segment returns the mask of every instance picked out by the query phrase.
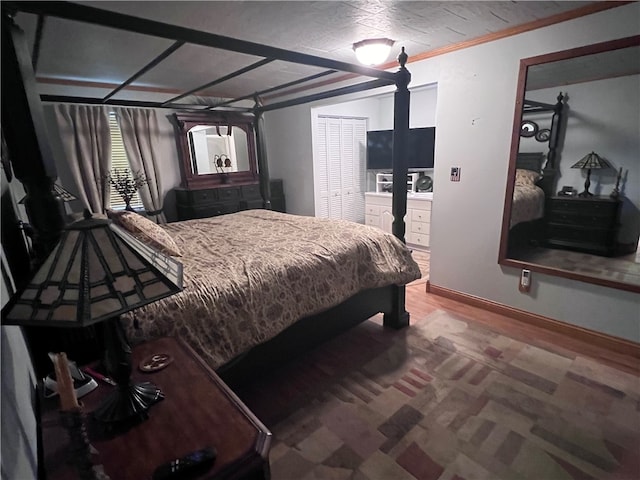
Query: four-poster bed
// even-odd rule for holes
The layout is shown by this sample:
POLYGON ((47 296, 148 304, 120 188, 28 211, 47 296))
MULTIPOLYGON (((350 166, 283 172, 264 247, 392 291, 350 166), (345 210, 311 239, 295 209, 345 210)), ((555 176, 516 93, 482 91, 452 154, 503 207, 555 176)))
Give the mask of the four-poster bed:
MULTIPOLYGON (((63 216, 50 187, 57 176, 53 155, 47 141, 41 102, 71 103, 170 109, 214 116, 237 109, 252 118, 259 185, 264 208, 270 209, 270 188, 264 120, 265 112, 379 87, 395 84, 393 162, 393 204, 393 235, 399 240, 398 244, 404 243, 407 195, 405 179, 407 174, 407 144, 409 128, 409 89, 410 74, 405 67, 407 59, 404 49, 398 58, 401 68, 396 72, 388 72, 176 26, 67 2, 3 2, 3 40, 2 126, 15 175, 23 184, 27 194, 25 205, 30 220, 36 232, 34 243, 38 263, 43 261, 56 244, 63 226, 63 216), (40 37, 35 39, 33 52, 29 53, 24 35, 13 21, 13 14, 17 11, 38 15, 40 19, 54 17, 88 23, 171 40, 175 43, 106 96, 101 98, 43 95, 37 93, 34 70, 39 54, 40 37), (153 68, 184 44, 223 49, 263 58, 259 62, 165 101, 159 102, 118 100, 111 97, 144 73, 153 68), (192 105, 177 102, 192 94, 261 66, 273 60, 277 60, 330 69, 324 72, 212 105, 192 105), (264 94, 289 88, 337 72, 344 72, 374 78, 369 81, 272 103, 264 103, 264 94), (251 108, 231 107, 233 103, 251 99, 256 103, 251 108)), ((268 341, 227 363, 224 375, 230 379, 252 372, 256 365, 264 365, 264 359, 284 360, 380 312, 384 313, 384 326, 396 328, 406 327, 409 323, 409 315, 405 308, 405 284, 413 278, 412 264, 406 263, 396 268, 408 270, 409 274, 381 285, 358 291, 337 305, 302 318, 268 341)), ((24 272, 14 272, 18 289, 30 275, 24 272)), ((12 228, 3 221, 3 228, 12 228)), ((213 183, 223 181, 218 177, 213 183)))

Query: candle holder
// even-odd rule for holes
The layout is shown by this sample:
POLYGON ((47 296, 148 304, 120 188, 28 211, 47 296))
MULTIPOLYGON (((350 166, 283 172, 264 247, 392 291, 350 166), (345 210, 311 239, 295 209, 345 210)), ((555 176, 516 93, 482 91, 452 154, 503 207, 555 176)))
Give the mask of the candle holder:
POLYGON ((622 167, 620 167, 617 177, 616 184, 613 190, 610 195, 610 198, 616 199, 619 197, 620 193, 619 188, 619 184, 621 179, 622 171, 622 167))
POLYGON ((91 458, 92 452, 92 448, 89 442, 82 407, 80 406, 73 409, 59 411, 60 415, 61 423, 67 431, 70 443, 70 462, 76 469, 78 476, 81 480, 110 480, 110 478, 104 471, 102 465, 94 465, 91 458))

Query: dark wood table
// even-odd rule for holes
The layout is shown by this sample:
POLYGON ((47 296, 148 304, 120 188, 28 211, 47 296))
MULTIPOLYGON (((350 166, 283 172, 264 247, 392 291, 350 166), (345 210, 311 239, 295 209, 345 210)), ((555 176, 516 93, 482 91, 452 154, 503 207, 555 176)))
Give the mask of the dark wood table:
MULTIPOLYGON (((227 479, 269 479, 268 454, 271 442, 271 433, 190 347, 173 338, 162 338, 137 346, 133 351, 133 378, 139 381, 150 381, 162 389, 166 398, 150 408, 148 419, 121 433, 108 435, 91 418, 90 413, 113 387, 101 382, 98 388, 82 398, 91 445, 99 452, 93 456, 94 464, 101 464, 112 480, 137 480, 150 479, 155 468, 161 464, 207 446, 217 449, 217 459, 208 473, 196 478, 227 479), (144 373, 136 369, 141 360, 155 353, 167 353, 173 357, 173 362, 162 370, 152 373, 144 373)), ((69 449, 67 431, 61 426, 57 397, 44 401, 42 426, 45 467, 48 479, 77 478, 74 468, 68 463, 69 449)))

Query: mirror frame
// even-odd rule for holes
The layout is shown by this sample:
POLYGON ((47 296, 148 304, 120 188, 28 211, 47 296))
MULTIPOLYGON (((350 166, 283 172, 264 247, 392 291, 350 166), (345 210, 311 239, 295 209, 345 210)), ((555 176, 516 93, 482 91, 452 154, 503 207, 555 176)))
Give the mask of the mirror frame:
POLYGON ((640 45, 640 35, 585 46, 522 59, 520 61, 513 128, 504 205, 498 260, 499 265, 525 269, 550 275, 632 292, 640 293, 640 286, 586 275, 558 268, 528 262, 508 257, 509 228, 511 216, 511 209, 514 190, 516 163, 519 150, 521 124, 523 117, 523 110, 526 88, 526 81, 529 67, 542 64, 610 51, 640 45))
POLYGON ((255 136, 254 129, 254 116, 235 112, 212 112, 210 113, 175 113, 169 116, 175 128, 177 147, 180 158, 181 175, 182 179, 181 186, 188 189, 193 189, 215 187, 228 184, 246 184, 255 183, 259 180, 257 165, 255 136), (222 174, 218 173, 195 174, 193 171, 188 138, 188 133, 191 128, 198 125, 217 126, 229 126, 243 130, 246 134, 249 163, 249 170, 222 174))

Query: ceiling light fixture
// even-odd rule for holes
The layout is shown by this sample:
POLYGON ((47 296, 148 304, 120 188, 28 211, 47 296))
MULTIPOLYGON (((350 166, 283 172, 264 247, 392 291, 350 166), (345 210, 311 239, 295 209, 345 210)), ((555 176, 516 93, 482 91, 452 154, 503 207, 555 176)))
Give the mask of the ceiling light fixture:
POLYGON ((359 62, 365 65, 372 66, 381 64, 385 62, 389 54, 391 48, 395 42, 387 38, 377 38, 375 39, 366 39, 353 44, 353 49, 359 62))

